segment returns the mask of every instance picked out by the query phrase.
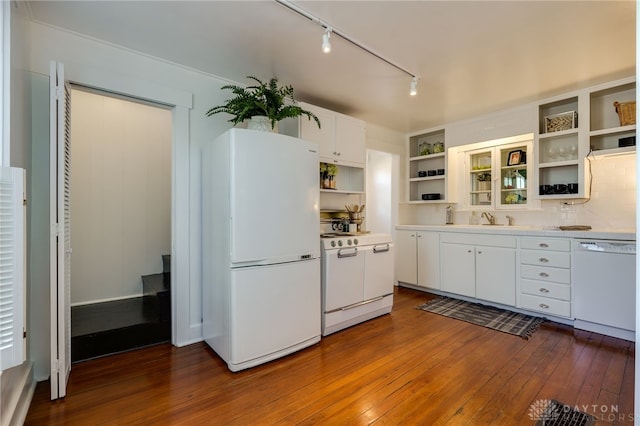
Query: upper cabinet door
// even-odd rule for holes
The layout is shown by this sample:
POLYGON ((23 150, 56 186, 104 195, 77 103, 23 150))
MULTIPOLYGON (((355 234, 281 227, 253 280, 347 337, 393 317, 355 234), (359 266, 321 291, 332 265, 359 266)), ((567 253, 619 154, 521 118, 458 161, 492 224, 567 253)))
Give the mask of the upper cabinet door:
POLYGON ((300 103, 303 108, 315 114, 321 122, 321 129, 317 127, 315 120, 307 120, 305 116, 300 119, 300 138, 318 143, 320 161, 347 166, 364 168, 365 162, 365 123, 360 120, 322 108, 307 104, 300 103))
POLYGON ((362 121, 346 116, 340 114, 336 114, 336 119, 335 123, 336 129, 336 139, 335 150, 333 157, 339 161, 349 165, 360 165, 364 166, 365 160, 365 126, 362 121))
POLYGON ((319 148, 319 158, 332 157, 335 150, 335 114, 331 111, 320 108, 307 104, 300 104, 303 108, 315 114, 319 119, 321 123, 321 128, 318 128, 317 124, 314 119, 308 120, 305 115, 300 117, 300 138, 317 143, 319 148))
POLYGON ((461 185, 462 190, 465 195, 465 208, 477 207, 489 209, 497 209, 514 210, 531 208, 535 207, 532 180, 533 163, 532 140, 531 135, 524 135, 459 147, 463 151, 460 160, 464 165, 466 176, 461 185))

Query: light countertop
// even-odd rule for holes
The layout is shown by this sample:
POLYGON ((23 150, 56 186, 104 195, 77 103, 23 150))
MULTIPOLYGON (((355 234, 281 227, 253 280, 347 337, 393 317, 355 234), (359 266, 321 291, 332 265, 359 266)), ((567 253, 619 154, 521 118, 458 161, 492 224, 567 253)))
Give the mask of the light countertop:
POLYGON ((397 230, 435 231, 440 232, 450 232, 509 235, 559 237, 621 240, 636 241, 636 229, 596 228, 586 231, 562 231, 555 227, 531 226, 482 225, 453 224, 455 225, 396 225, 397 230))

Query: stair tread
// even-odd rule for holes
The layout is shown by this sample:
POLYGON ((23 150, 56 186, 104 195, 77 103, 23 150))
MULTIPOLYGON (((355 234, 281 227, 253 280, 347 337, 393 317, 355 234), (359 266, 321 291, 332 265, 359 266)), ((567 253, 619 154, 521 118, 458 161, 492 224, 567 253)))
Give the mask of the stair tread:
POLYGON ((143 286, 143 294, 148 295, 156 294, 163 291, 170 291, 170 283, 171 281, 169 273, 159 273, 157 274, 153 274, 142 276, 143 286))
POLYGON ((71 307, 71 323, 72 337, 80 336, 115 329, 129 327, 129 326, 150 323, 156 323, 160 321, 156 308, 156 304, 151 302, 146 296, 126 299, 71 307))

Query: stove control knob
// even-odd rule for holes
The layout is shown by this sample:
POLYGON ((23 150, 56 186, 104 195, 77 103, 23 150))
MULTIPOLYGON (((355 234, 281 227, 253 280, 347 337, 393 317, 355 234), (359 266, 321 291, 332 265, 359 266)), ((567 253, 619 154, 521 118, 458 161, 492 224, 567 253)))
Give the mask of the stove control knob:
POLYGON ((347 243, 349 246, 352 245, 352 241, 353 240, 349 239, 348 238, 347 243))
POLYGON ((331 241, 330 245, 332 246, 330 247, 335 247, 336 246, 336 242, 335 241, 331 241))
POLYGON ((343 243, 342 240, 338 240, 338 246, 342 247, 343 243))
POLYGON ((354 238, 354 245, 357 245, 358 243, 358 239, 356 238, 354 238))

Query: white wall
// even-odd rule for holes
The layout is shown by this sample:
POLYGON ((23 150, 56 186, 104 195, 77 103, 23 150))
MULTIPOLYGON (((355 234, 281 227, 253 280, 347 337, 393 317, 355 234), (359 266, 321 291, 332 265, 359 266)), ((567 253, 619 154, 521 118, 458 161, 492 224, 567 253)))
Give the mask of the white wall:
MULTIPOLYGON (((10 146, 9 161, 3 158, 4 165, 8 165, 27 169, 28 174, 30 167, 31 141, 31 91, 29 67, 30 40, 28 27, 22 18, 25 14, 24 5, 17 2, 2 2, 4 19, 2 26, 6 26, 4 34, 9 34, 8 40, 4 40, 3 55, 10 55, 10 69, 9 74, 10 88, 4 87, 10 90, 9 111, 4 111, 9 117, 9 122, 3 122, 4 126, 9 128, 1 137, 10 136, 9 141, 4 140, 2 145, 9 142, 10 146)), ((24 420, 35 385, 33 378, 33 362, 30 361, 33 350, 28 339, 27 344, 27 361, 20 365, 0 373, 0 424, 21 424, 24 420)), ((32 296, 29 284, 30 278, 29 271, 27 271, 27 300, 32 296)), ((28 219, 26 232, 30 233, 30 218, 28 219)), ((27 182, 27 198, 30 197, 29 182, 27 182)), ((27 320, 27 328, 31 324, 27 320)))
MULTIPOLYGON (((183 137, 175 127, 176 113, 186 124, 186 140, 179 139, 179 147, 174 147, 172 168, 181 167, 177 178, 187 184, 172 195, 178 199, 178 207, 187 213, 182 219, 182 226, 187 228, 177 237, 186 242, 186 249, 176 260, 185 272, 186 278, 177 282, 178 291, 185 302, 176 309, 178 327, 172 334, 176 344, 182 345, 201 340, 201 269, 200 168, 200 149, 202 145, 230 127, 222 113, 213 117, 206 117, 205 112, 213 106, 223 103, 227 95, 220 87, 230 82, 222 79, 126 50, 35 23, 29 23, 32 44, 31 55, 31 71, 36 74, 48 75, 50 59, 65 63, 65 75, 69 81, 83 83, 95 81, 97 86, 126 93, 130 90, 147 93, 146 99, 164 98, 168 93, 179 97, 183 94, 193 94, 193 98, 182 96, 187 104, 193 101, 193 107, 185 113, 174 111, 174 139, 183 137)), ((37 330, 36 334, 49 335, 48 308, 37 316, 31 326, 37 330)), ((40 352, 31 356, 45 369, 49 368, 49 353, 40 347, 40 352)), ((32 291, 48 300, 49 294, 48 282, 33 283, 32 291)), ((39 235, 40 244, 48 244, 48 234, 39 235)))
POLYGON ((71 244, 73 250, 71 269, 71 305, 138 296, 142 294, 142 275, 162 272, 162 254, 171 254, 171 114, 169 110, 76 89, 72 91, 71 112, 71 244))

